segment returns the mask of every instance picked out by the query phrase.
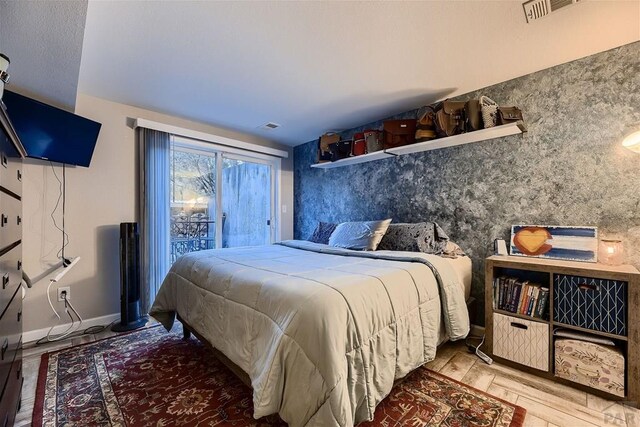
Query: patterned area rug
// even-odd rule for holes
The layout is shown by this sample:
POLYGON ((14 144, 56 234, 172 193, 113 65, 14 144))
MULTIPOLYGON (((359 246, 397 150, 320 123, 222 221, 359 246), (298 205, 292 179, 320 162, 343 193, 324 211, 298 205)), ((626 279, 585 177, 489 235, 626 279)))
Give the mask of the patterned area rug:
MULTIPOLYGON (((123 426, 286 426, 277 416, 253 420, 252 392, 203 345, 195 338, 185 342, 179 333, 167 333, 160 327, 153 327, 128 334, 43 355, 39 375, 33 417, 33 426, 90 425, 123 426)), ((436 426, 519 427, 523 425, 525 413, 524 409, 464 385, 425 368, 420 368, 395 387, 390 395, 377 407, 374 421, 360 424, 362 426, 436 426)))

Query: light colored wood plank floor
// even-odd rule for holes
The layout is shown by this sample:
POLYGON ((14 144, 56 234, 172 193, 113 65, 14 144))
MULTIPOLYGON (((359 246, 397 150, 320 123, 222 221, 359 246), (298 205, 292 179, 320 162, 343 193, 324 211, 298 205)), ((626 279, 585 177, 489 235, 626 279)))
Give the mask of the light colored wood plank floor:
MULTIPOLYGON (((525 427, 591 427, 596 426, 619 427, 640 427, 640 411, 616 402, 609 401, 582 391, 546 380, 499 364, 487 365, 472 354, 468 353, 463 343, 447 343, 441 347, 435 360, 427 364, 427 367, 490 394, 523 407, 527 410, 525 427)), ((99 334, 82 337, 60 343, 25 348, 23 363, 24 381, 21 410, 18 414, 15 426, 29 426, 31 422, 40 357, 45 352, 109 337, 116 334, 108 330, 99 334)))

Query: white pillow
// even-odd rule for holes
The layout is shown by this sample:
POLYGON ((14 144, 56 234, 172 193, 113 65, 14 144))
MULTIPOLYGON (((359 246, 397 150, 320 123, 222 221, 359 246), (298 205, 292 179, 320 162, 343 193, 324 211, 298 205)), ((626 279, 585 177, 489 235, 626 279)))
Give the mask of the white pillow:
POLYGON ((350 222, 340 223, 333 232, 329 239, 329 245, 331 246, 357 250, 361 250, 374 251, 384 236, 392 220, 387 218, 386 220, 376 221, 350 222))

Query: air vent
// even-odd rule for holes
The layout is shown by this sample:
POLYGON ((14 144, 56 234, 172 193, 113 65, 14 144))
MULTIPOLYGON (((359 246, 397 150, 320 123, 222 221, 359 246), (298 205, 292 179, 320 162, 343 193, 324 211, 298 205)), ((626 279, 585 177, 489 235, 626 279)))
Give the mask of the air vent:
POLYGON ((577 2, 578 1, 570 0, 550 0, 550 4, 551 12, 553 12, 563 7, 568 6, 577 2))
POLYGON ((579 2, 581 0, 530 0, 522 4, 523 6, 527 22, 528 23, 544 17, 559 9, 579 2))
POLYGON ((260 125, 260 129, 268 130, 272 130, 277 128, 281 125, 273 122, 268 122, 261 126, 260 125))

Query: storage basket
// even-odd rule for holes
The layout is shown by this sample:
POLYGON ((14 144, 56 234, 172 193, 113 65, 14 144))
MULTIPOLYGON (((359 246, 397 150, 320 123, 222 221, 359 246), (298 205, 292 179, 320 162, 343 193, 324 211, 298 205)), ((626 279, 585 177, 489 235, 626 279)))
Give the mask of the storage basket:
POLYGON ((600 279, 560 274, 555 274, 554 279, 554 321, 560 323, 597 331, 626 336, 627 332, 626 324, 627 290, 628 283, 623 281, 600 279))
POLYGON ((625 359, 622 352, 619 348, 575 339, 563 338, 557 338, 554 343, 555 351, 555 375, 559 377, 621 397, 625 397, 625 359))
POLYGON ((546 323, 531 321, 510 316, 494 313, 493 318, 493 347, 492 351, 494 355, 499 357, 544 371, 549 371, 549 327, 546 323))

